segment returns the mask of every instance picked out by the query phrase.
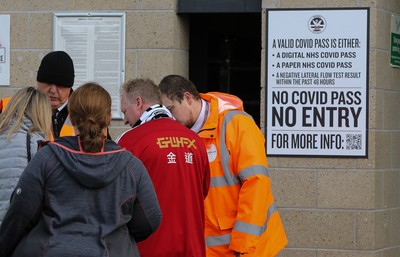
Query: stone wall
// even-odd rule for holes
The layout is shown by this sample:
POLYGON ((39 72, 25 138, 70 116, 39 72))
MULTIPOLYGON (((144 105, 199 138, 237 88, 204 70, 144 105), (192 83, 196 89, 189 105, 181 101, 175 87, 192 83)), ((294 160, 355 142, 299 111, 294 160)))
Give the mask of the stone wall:
MULTIPOLYGON (((147 0, 143 1, 121 0, 108 1, 104 0, 49 0, 25 1, 3 0, 0 5, 0 15, 5 14, 10 15, 11 31, 10 39, 11 71, 10 86, 0 87, 0 98, 13 94, 17 89, 28 86, 36 86, 36 73, 42 58, 53 49, 53 14, 68 12, 76 13, 119 12, 126 12, 126 19, 125 80, 140 77, 149 77, 157 83, 166 75, 173 73, 188 76, 188 55, 189 41, 188 22, 176 15, 176 0, 147 0)), ((128 128, 121 120, 113 120, 110 132, 113 139, 128 128)))

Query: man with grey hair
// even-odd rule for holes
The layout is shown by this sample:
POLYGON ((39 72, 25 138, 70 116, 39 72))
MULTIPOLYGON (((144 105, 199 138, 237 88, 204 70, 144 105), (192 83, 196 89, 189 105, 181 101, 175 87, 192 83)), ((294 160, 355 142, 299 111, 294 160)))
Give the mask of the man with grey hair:
POLYGON ((132 128, 121 135, 117 140, 118 144, 131 152, 143 162, 153 182, 161 208, 163 217, 159 229, 145 241, 137 244, 142 257, 180 256, 205 257, 204 220, 204 200, 208 192, 210 179, 210 171, 205 147, 201 139, 198 135, 175 120, 169 110, 164 107, 161 103, 160 93, 156 84, 151 79, 135 79, 125 82, 121 89, 121 110, 124 115, 124 123, 129 124, 132 128))

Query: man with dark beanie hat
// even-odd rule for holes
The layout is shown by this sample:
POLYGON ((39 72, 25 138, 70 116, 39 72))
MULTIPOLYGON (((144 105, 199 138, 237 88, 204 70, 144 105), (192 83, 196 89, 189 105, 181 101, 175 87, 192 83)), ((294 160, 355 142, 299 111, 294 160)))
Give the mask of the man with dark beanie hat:
MULTIPOLYGON (((41 61, 37 74, 37 89, 46 95, 50 101, 53 112, 52 136, 54 140, 60 136, 75 136, 75 131, 69 119, 67 105, 69 95, 71 94, 75 76, 73 60, 71 58, 65 51, 54 51, 47 54, 41 61)), ((11 97, 0 99, 0 113, 6 108, 7 104, 11 97)))
POLYGON ((37 88, 49 98, 53 111, 52 124, 53 129, 52 134, 55 139, 61 136, 70 136, 75 135, 73 127, 69 120, 67 104, 69 95, 72 93, 72 87, 74 83, 74 79, 75 75, 73 61, 67 53, 63 51, 54 51, 47 54, 42 60, 37 73, 37 88))
POLYGON ((37 81, 40 82, 57 85, 70 88, 74 85, 74 67, 73 62, 70 56, 66 52, 62 51, 54 51, 46 55, 42 60, 37 73, 37 81))
MULTIPOLYGON (((37 74, 37 89, 47 96, 51 104, 53 110, 52 125, 52 140, 56 139, 61 136, 75 136, 75 130, 69 118, 67 105, 69 96, 72 92, 72 88, 74 84, 75 72, 72 58, 65 51, 53 51, 44 56, 44 57, 41 61, 37 74)), ((0 100, 0 114, 4 108, 5 109, 10 97, 0 100)), ((108 132, 108 139, 112 139, 111 138, 108 132)))

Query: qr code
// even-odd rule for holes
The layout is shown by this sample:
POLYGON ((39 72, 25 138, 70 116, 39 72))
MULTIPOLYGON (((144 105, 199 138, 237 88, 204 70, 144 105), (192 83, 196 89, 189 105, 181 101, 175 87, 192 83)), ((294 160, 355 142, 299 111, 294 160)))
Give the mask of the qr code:
POLYGON ((362 149, 362 134, 346 134, 346 150, 357 150, 362 149))

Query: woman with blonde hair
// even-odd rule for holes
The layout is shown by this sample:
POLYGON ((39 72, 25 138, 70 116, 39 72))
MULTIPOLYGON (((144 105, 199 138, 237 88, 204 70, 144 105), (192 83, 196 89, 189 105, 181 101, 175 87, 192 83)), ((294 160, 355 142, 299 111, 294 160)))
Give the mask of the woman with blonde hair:
POLYGON ((142 162, 113 141, 106 138, 107 129, 111 121, 111 98, 108 92, 96 83, 91 82, 80 86, 69 98, 68 107, 72 124, 77 132, 77 136, 65 136, 48 143, 35 155, 22 174, 11 199, 11 203, 0 229, 0 256, 13 256, 17 257, 34 256, 60 257, 67 256, 83 256, 140 257, 136 243, 145 239, 159 227, 161 220, 161 211, 152 182, 142 162))
POLYGON ((27 87, 17 91, 10 101, 6 109, 0 115, 0 223, 9 204, 11 194, 22 172, 32 157, 37 152, 38 146, 37 141, 50 138, 51 122, 51 107, 48 98, 42 93, 33 87, 27 87))

